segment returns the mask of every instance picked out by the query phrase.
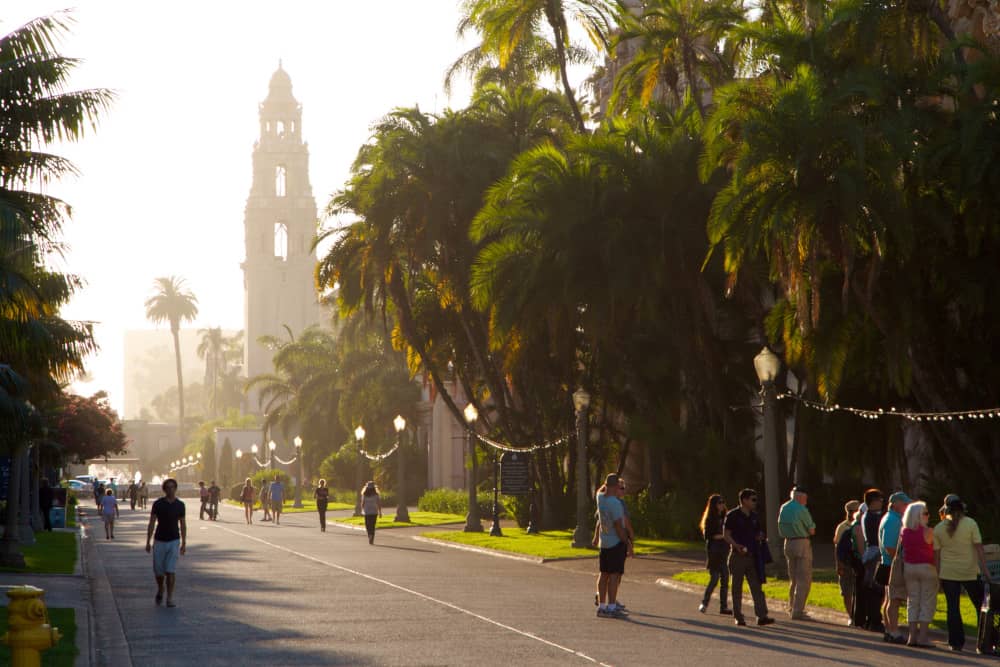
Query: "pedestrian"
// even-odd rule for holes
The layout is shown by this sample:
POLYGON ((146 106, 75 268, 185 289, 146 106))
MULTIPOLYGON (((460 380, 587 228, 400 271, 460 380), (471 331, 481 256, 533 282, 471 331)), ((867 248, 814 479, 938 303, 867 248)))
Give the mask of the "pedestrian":
POLYGON ((626 558, 632 554, 632 544, 625 526, 625 513, 624 506, 618 497, 619 476, 613 472, 606 476, 603 493, 597 493, 600 531, 598 545, 600 549, 598 587, 599 602, 597 616, 619 618, 625 615, 624 610, 617 605, 617 593, 621 578, 624 572, 626 558))
POLYGON ((174 598, 176 566, 180 555, 184 555, 186 551, 186 530, 185 505, 176 495, 178 485, 176 479, 168 478, 162 484, 164 496, 156 500, 152 506, 147 532, 146 551, 153 553, 153 567, 158 590, 154 601, 158 606, 163 602, 164 592, 164 584, 166 584, 166 607, 175 607, 174 598))
MULTIPOLYGON (((881 518, 878 531, 881 562, 884 573, 887 568, 891 572, 891 565, 899 544, 903 521, 903 514, 911 500, 905 492, 898 491, 891 494, 888 501, 889 509, 881 518)), ((885 626, 884 641, 896 644, 906 643, 907 639, 899 627, 899 613, 901 605, 908 599, 904 580, 900 576, 894 580, 890 577, 887 583, 882 610, 882 619, 885 626)))
POLYGON ((100 510, 103 497, 105 496, 106 486, 102 483, 98 483, 97 488, 95 492, 95 499, 97 506, 98 510, 100 510))
POLYGON ((149 490, 147 485, 145 481, 142 481, 140 485, 139 491, 140 505, 141 509, 146 509, 148 501, 149 494, 149 490))
POLYGON ((929 635, 929 625, 935 614, 939 581, 935 566, 933 546, 933 531, 928 527, 929 511, 925 502, 917 501, 909 504, 904 514, 900 540, 901 553, 896 556, 897 560, 901 557, 904 565, 903 574, 907 599, 907 618, 909 625, 909 634, 907 645, 916 647, 930 648, 929 635))
POLYGON ((710 575, 710 580, 704 592, 699 611, 705 613, 716 585, 719 584, 720 600, 720 615, 730 615, 734 612, 728 608, 729 573, 727 559, 730 548, 725 540, 724 523, 727 508, 724 498, 719 494, 712 494, 708 499, 700 523, 706 546, 706 566, 710 575))
POLYGON ((320 528, 321 532, 326 532, 326 515, 329 497, 329 488, 327 488, 327 483, 325 479, 319 479, 318 486, 314 491, 314 496, 319 516, 320 528))
POLYGON ((106 538, 108 540, 114 539, 114 521, 119 515, 119 510, 117 500, 112 489, 108 488, 101 500, 101 516, 104 523, 106 538))
MULTIPOLYGON (((596 548, 599 547, 601 527, 600 514, 600 499, 608 492, 606 484, 602 484, 595 493, 595 501, 598 507, 595 513, 595 526, 591 544, 596 548)), ((634 535, 628 515, 627 507, 624 501, 624 480, 619 478, 618 491, 614 494, 621 502, 624 515, 623 522, 629 541, 634 544, 634 535)), ((600 608, 600 587, 601 577, 600 572, 595 582, 594 605, 600 608)), ((614 608, 622 614, 627 614, 625 606, 616 593, 614 608)), ((620 577, 616 575, 610 575, 614 580, 615 591, 620 591, 620 577)), ((612 582, 609 578, 609 587, 612 582)))
POLYGON ((256 491, 253 486, 251 478, 246 478, 244 487, 242 489, 240 498, 245 510, 245 520, 248 525, 252 525, 253 521, 252 521, 256 491))
POLYGON ((42 477, 39 482, 39 488, 38 493, 40 510, 43 516, 43 524, 44 530, 51 532, 53 528, 51 522, 50 511, 54 502, 54 494, 53 490, 50 486, 47 478, 42 477))
POLYGON ((136 508, 136 506, 138 499, 138 486, 135 481, 131 481, 127 489, 126 495, 130 503, 130 508, 133 512, 136 508))
POLYGON ((746 580, 750 588, 758 625, 762 626, 774 623, 774 619, 768 616, 767 602, 762 589, 763 572, 758 571, 759 555, 762 543, 766 538, 757 514, 758 496, 755 490, 747 488, 740 491, 739 498, 740 506, 728 512, 724 524, 724 535, 726 541, 732 548, 729 560, 729 568, 732 581, 732 608, 737 626, 745 626, 746 622, 742 612, 742 603, 743 581, 746 580))
POLYGON ((884 593, 884 585, 876 582, 876 572, 881 562, 878 535, 884 496, 881 491, 875 488, 869 488, 864 495, 864 505, 866 509, 855 528, 855 539, 861 553, 861 576, 855 591, 855 604, 857 611, 855 622, 857 627, 884 635, 885 629, 881 611, 884 593))
POLYGON ((271 521, 270 492, 270 482, 265 477, 262 481, 261 487, 259 495, 260 501, 264 514, 262 521, 271 521))
POLYGON ((985 592, 984 583, 992 583, 986 563, 981 534, 977 522, 966 514, 967 510, 965 503, 955 494, 948 494, 941 509, 946 518, 935 526, 933 533, 933 546, 935 550, 938 574, 947 605, 948 642, 952 651, 963 651, 965 637, 960 608, 961 593, 964 589, 978 615, 985 592))
POLYGON ((368 536, 369 544, 373 544, 374 540, 377 518, 382 516, 382 509, 380 501, 380 497, 374 481, 368 481, 363 488, 362 493, 362 512, 365 518, 365 525, 368 536))
POLYGON ((211 517, 210 511, 208 506, 209 502, 209 492, 204 481, 198 481, 199 491, 200 506, 199 515, 199 519, 204 521, 204 517, 207 511, 211 517))
MULTIPOLYGON (((623 516, 623 525, 625 529, 627 537, 626 541, 631 553, 631 549, 634 549, 635 540, 634 531, 631 523, 627 506, 625 501, 626 485, 625 479, 619 476, 619 482, 615 496, 617 497, 622 506, 623 516)), ((623 574, 615 575, 616 579, 616 590, 615 607, 621 612, 627 614, 626 607, 619 597, 621 590, 623 574)))
POLYGON ((853 603, 855 578, 854 569, 854 558, 842 559, 839 547, 842 538, 848 533, 852 552, 854 550, 852 530, 851 529, 861 502, 853 499, 844 504, 845 519, 836 526, 834 536, 834 553, 839 586, 845 609, 849 618, 848 625, 853 626, 853 603))
POLYGON ((780 507, 777 525, 779 535, 784 538, 784 553, 788 569, 790 617, 795 620, 805 620, 809 618, 805 610, 806 602, 811 588, 813 565, 813 557, 811 538, 815 533, 815 523, 807 506, 809 493, 802 487, 797 485, 791 491, 789 500, 780 507))
POLYGON ((221 488, 217 485, 215 480, 212 480, 208 489, 209 495, 209 516, 211 520, 216 521, 217 519, 219 506, 221 499, 221 488))
POLYGON ((279 477, 276 477, 270 485, 269 494, 273 518, 276 525, 280 525, 280 517, 282 512, 284 497, 284 489, 279 477))

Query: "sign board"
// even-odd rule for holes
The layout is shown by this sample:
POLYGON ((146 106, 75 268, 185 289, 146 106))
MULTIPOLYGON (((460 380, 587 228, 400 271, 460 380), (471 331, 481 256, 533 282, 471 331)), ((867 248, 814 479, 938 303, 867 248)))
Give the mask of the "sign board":
POLYGON ((0 457, 0 500, 7 500, 11 470, 11 457, 0 457))
POLYGON ((529 468, 529 458, 526 453, 514 452, 504 452, 500 460, 500 479, 501 493, 505 495, 527 495, 531 489, 531 484, 529 468))

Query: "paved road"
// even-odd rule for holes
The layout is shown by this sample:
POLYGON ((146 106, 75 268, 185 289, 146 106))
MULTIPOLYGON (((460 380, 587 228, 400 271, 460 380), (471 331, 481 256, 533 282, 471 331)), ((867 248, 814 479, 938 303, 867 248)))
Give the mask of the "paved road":
POLYGON ((693 664, 786 665, 819 664, 858 665, 980 665, 997 663, 974 655, 887 646, 871 635, 821 623, 780 621, 776 626, 735 628, 729 618, 693 612, 698 600, 693 595, 667 590, 643 576, 626 584, 622 594, 633 613, 628 620, 597 619, 592 601, 593 574, 577 564, 544 565, 488 556, 420 542, 401 531, 381 530, 373 547, 362 532, 334 527, 320 534, 314 515, 285 515, 281 527, 266 523, 245 526, 238 508, 223 507, 220 522, 189 521, 189 553, 180 561, 176 610, 154 606, 150 558, 143 550, 146 516, 124 512, 114 541, 104 541, 102 532, 90 531, 90 556, 111 584, 104 596, 96 580, 98 664, 171 665, 260 665, 654 665, 693 664), (115 623, 124 630, 124 643, 116 639, 115 623))

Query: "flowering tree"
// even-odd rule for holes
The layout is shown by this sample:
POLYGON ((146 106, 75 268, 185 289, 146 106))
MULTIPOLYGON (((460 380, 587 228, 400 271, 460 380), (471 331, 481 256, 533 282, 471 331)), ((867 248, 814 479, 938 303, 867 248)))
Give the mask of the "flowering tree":
POLYGON ((56 429, 53 439, 61 445, 64 457, 82 463, 89 459, 126 452, 128 443, 119 416, 111 407, 105 392, 99 392, 90 397, 85 397, 73 394, 66 394, 62 400, 62 405, 55 419, 56 429))

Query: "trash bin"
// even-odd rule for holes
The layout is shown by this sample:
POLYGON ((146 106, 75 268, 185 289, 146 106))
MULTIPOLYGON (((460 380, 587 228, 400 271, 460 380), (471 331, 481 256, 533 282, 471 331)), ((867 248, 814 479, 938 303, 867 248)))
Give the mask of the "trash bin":
POLYGON ((66 526, 65 507, 55 507, 55 506, 49 509, 49 517, 52 528, 65 528, 66 526))

